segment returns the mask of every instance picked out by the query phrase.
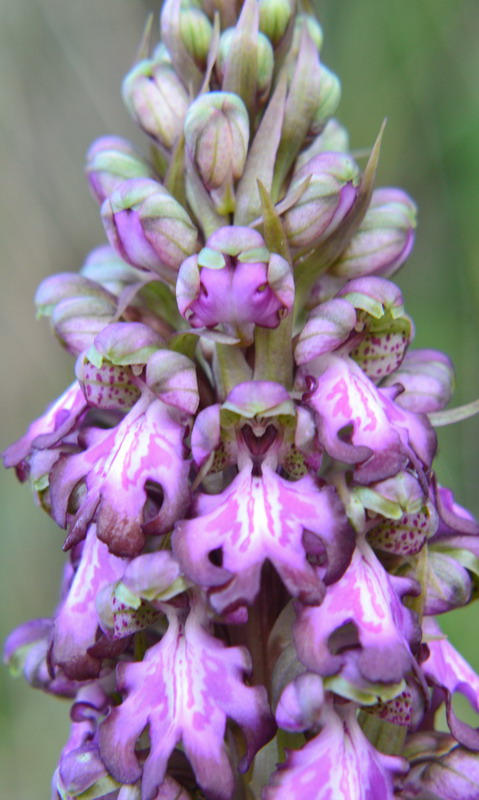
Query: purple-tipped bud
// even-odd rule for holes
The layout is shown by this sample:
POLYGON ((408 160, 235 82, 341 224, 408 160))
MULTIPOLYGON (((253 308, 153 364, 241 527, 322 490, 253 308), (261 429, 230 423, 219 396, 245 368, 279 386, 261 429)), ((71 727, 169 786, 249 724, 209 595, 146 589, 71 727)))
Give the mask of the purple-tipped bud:
POLYGON ((259 16, 259 25, 260 31, 268 37, 274 46, 278 45, 285 34, 291 19, 293 11, 293 6, 291 0, 259 0, 258 4, 259 16))
POLYGON ((177 76, 173 68, 163 61, 157 62, 148 58, 136 64, 124 80, 122 89, 123 97, 126 107, 132 117, 142 130, 154 138, 157 142, 168 150, 172 149, 177 139, 182 133, 183 124, 189 101, 188 94, 183 84, 177 76))
POLYGON ((146 382, 149 387, 165 404, 173 406, 189 414, 194 414, 198 408, 199 398, 195 364, 183 354, 167 350, 158 350, 149 358, 146 370, 146 382))
MULTIPOLYGON (((257 101, 260 103, 266 99, 270 90, 272 81, 274 66, 274 54, 273 49, 267 36, 260 32, 257 37, 257 58, 256 62, 257 72, 257 81, 256 85, 257 101)), ((217 63, 216 67, 219 79, 221 83, 224 81, 225 69, 229 51, 235 39, 236 32, 236 28, 230 28, 222 33, 220 40, 217 63)))
POLYGON ((327 120, 335 113, 340 101, 341 95, 341 84, 339 78, 330 70, 321 63, 320 70, 320 83, 317 109, 310 130, 311 135, 315 135, 321 132, 325 125, 327 120))
POLYGON ((387 379, 386 385, 401 384, 404 388, 404 392, 398 395, 397 402, 401 407, 416 413, 429 413, 443 409, 451 398, 454 388, 454 368, 452 362, 446 354, 434 350, 422 349, 407 353, 399 369, 387 379))
POLYGON ((191 7, 187 8, 182 8, 180 12, 180 33, 183 44, 194 60, 200 67, 204 67, 208 54, 210 46, 213 29, 210 21, 205 13, 200 8, 191 7))
POLYGON ((200 253, 185 260, 180 268, 177 285, 177 299, 179 311, 193 327, 213 327, 223 323, 226 332, 238 337, 244 342, 252 340, 254 325, 267 328, 276 328, 283 317, 291 311, 294 300, 294 284, 291 269, 287 261, 276 253, 269 253, 260 234, 251 229, 238 226, 227 226, 216 231, 207 241, 200 253))
POLYGON ((138 322, 116 322, 105 327, 95 338, 94 343, 95 353, 101 362, 105 360, 117 366, 132 366, 145 365, 148 360, 164 343, 162 337, 148 325, 138 322))
POLYGON ((304 247, 323 240, 329 236, 340 224, 350 210, 356 199, 360 174, 357 166, 352 158, 346 154, 328 152, 317 155, 296 172, 291 183, 288 194, 293 195, 305 180, 310 178, 309 184, 297 202, 284 216, 284 223, 289 243, 293 247, 304 247))
POLYGON ((414 244, 414 231, 416 224, 416 206, 410 197, 400 189, 383 188, 374 191, 369 208, 358 230, 341 256, 332 269, 335 274, 349 278, 372 274, 388 277, 395 273, 408 257, 414 244))
POLYGON ((116 311, 116 299, 95 282, 74 273, 63 273, 46 278, 40 285, 34 299, 40 316, 50 316, 52 325, 58 338, 70 353, 77 355, 92 344, 94 336, 110 322, 116 311))
POLYGON ((234 209, 233 192, 233 183, 241 177, 246 159, 249 137, 249 121, 247 109, 239 96, 226 92, 212 92, 199 96, 190 107, 185 122, 185 140, 189 155, 205 186, 210 190, 216 190, 215 205, 221 214, 234 209))
POLYGON ((349 150, 349 138, 347 130, 334 118, 326 122, 320 134, 316 136, 312 143, 297 158, 295 164, 295 174, 308 162, 315 156, 321 153, 330 151, 347 153, 349 150))
POLYGON ((86 259, 80 271, 81 275, 90 280, 99 284, 106 290, 115 296, 119 296, 125 287, 143 280, 144 273, 135 269, 120 258, 113 248, 108 245, 102 245, 91 252, 86 259))
POLYGON ((196 250, 197 242, 197 231, 185 210, 161 184, 149 179, 134 179, 125 182, 104 202, 101 211, 106 232, 111 244, 124 260, 136 267, 155 272, 167 282, 172 282, 182 261, 196 250))
POLYGON ((119 137, 102 137, 93 143, 87 152, 86 161, 86 175, 93 195, 100 204, 124 181, 131 178, 152 177, 152 171, 149 165, 136 151, 128 141, 119 137))

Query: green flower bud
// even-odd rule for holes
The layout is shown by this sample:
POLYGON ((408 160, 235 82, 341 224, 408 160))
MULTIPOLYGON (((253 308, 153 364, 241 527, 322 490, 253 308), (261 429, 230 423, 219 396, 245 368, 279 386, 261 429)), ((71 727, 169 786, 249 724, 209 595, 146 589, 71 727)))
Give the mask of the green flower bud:
POLYGON ((124 80, 122 90, 124 102, 130 114, 140 127, 166 149, 170 150, 181 133, 184 119, 189 103, 187 91, 172 67, 163 61, 159 63, 150 59, 145 59, 137 64, 128 74, 124 80))
POLYGON ((341 86, 339 78, 330 70, 321 63, 320 70, 320 84, 317 108, 310 131, 311 134, 315 135, 321 132, 326 122, 335 112, 339 104, 341 93, 341 86))
POLYGON ((301 35, 304 22, 305 23, 309 34, 315 45, 318 52, 320 51, 323 43, 323 32, 320 24, 314 16, 307 14, 297 14, 294 24, 293 40, 290 53, 295 59, 297 57, 300 46, 301 35))
POLYGON ((197 8, 191 7, 186 9, 181 9, 180 20, 180 32, 183 43, 197 64, 202 67, 205 65, 209 50, 213 29, 210 21, 204 12, 197 8))
MULTIPOLYGON (((257 98, 260 102, 267 98, 271 85, 274 67, 274 52, 269 40, 264 34, 259 33, 257 40, 257 98)), ((224 77, 226 64, 228 53, 235 35, 235 28, 230 28, 222 33, 220 40, 217 62, 216 67, 219 80, 222 84, 224 77)))
POLYGON ((258 6, 259 12, 259 28, 270 40, 274 47, 280 42, 286 31, 292 16, 293 9, 290 0, 259 0, 258 6))
POLYGON ((239 179, 243 172, 247 153, 249 137, 249 122, 248 113, 242 100, 235 94, 223 92, 212 92, 199 96, 189 108, 185 122, 185 138, 187 151, 203 183, 210 190, 220 190, 213 198, 218 211, 231 210, 233 188, 233 182, 239 179))

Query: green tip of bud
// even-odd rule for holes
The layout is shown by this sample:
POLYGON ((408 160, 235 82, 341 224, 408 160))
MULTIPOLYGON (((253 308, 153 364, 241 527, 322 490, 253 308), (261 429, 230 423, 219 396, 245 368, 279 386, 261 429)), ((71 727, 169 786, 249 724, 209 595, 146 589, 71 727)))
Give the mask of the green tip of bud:
POLYGON ((339 79, 333 72, 323 65, 320 66, 320 82, 317 108, 310 132, 315 135, 321 132, 326 122, 335 112, 339 104, 341 96, 341 84, 339 79))
POLYGON ((318 52, 321 50, 324 37, 322 28, 319 22, 313 15, 307 14, 300 14, 295 18, 292 50, 295 54, 300 45, 301 33, 304 25, 306 25, 309 34, 316 47, 318 52))
MULTIPOLYGON (((272 46, 267 36, 262 33, 258 33, 257 38, 257 51, 256 64, 257 82, 256 86, 259 99, 263 98, 268 95, 271 86, 274 68, 274 54, 272 46)), ((221 83, 223 82, 229 53, 236 35, 236 28, 230 28, 221 33, 216 67, 219 79, 221 83)))
POLYGON ((258 6, 259 14, 259 30, 268 37, 274 46, 280 42, 285 33, 292 16, 293 9, 290 0, 259 0, 258 6))
POLYGON ((203 67, 206 62, 210 46, 213 29, 210 21, 204 12, 197 8, 191 7, 186 9, 181 9, 180 20, 180 34, 184 45, 197 64, 203 67))

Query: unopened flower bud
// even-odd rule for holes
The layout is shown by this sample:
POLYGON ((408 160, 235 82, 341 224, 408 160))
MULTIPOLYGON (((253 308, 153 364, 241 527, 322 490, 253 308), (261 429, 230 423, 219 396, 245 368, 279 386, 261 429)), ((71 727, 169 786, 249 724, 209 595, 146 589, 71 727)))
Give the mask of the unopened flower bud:
POLYGON ((165 403, 181 410, 189 414, 195 414, 199 403, 199 398, 195 364, 183 354, 164 349, 156 351, 149 359, 146 368, 146 382, 150 389, 165 403))
POLYGON ((102 297, 77 297, 62 301, 56 306, 51 318, 52 325, 56 334, 62 343, 71 354, 78 355, 92 344, 94 338, 111 320, 116 311, 116 303, 112 302, 106 294, 102 297))
POLYGON ((163 61, 157 62, 150 59, 145 59, 137 64, 128 74, 123 83, 122 91, 125 104, 132 117, 142 130, 154 138, 160 145, 170 150, 181 133, 185 116, 189 102, 187 91, 171 66, 163 61))
POLYGON ((260 31, 268 37, 274 46, 280 42, 284 35, 291 19, 293 10, 291 0, 259 0, 258 4, 259 16, 259 25, 260 31))
POLYGON ((319 134, 324 127, 326 122, 335 112, 339 104, 341 95, 341 84, 339 78, 330 70, 321 63, 320 70, 320 82, 317 109, 309 132, 313 135, 319 134))
MULTIPOLYGON (((259 102, 263 101, 268 95, 271 85, 274 67, 274 52, 269 40, 263 33, 259 33, 257 39, 257 82, 256 86, 257 94, 257 98, 259 102)), ((229 28, 222 33, 220 40, 217 62, 216 66, 220 82, 223 82, 225 71, 225 64, 229 50, 234 39, 236 32, 235 28, 229 28)))
POLYGON ((443 409, 451 398, 454 388, 454 366, 447 355, 439 351, 427 349, 408 351, 399 369, 385 381, 386 385, 402 384, 404 391, 398 396, 396 402, 404 409, 418 413, 429 413, 443 409))
POLYGON ((79 273, 86 278, 99 284, 110 293, 118 297, 125 287, 142 280, 144 273, 131 266, 121 259, 114 249, 108 245, 103 245, 96 248, 88 255, 79 273))
POLYGON ((200 253, 185 260, 180 268, 177 285, 177 299, 179 311, 193 327, 214 327, 219 324, 223 324, 225 331, 245 342, 252 342, 254 324, 267 328, 276 328, 284 316, 291 311, 294 300, 294 284, 290 267, 287 261, 276 253, 269 253, 260 234, 251 229, 238 226, 227 226, 216 231, 207 241, 200 253))
POLYGON ((93 143, 87 152, 86 163, 86 174, 93 194, 100 204, 125 180, 138 177, 152 177, 152 171, 147 162, 139 155, 128 141, 119 137, 102 137, 93 143))
POLYGON ((349 138, 347 130, 334 118, 328 120, 322 129, 320 134, 318 134, 307 148, 302 152, 298 156, 295 163, 295 173, 299 171, 303 166, 315 156, 321 153, 330 151, 347 153, 349 150, 349 138))
POLYGON ((180 32, 183 43, 188 51, 199 66, 203 67, 206 62, 210 46, 213 28, 210 21, 205 13, 200 8, 191 7, 187 8, 182 8, 180 14, 180 32))
POLYGON ((185 120, 185 136, 186 146, 191 159, 206 187, 210 190, 221 190, 221 196, 216 203, 218 210, 222 211, 222 205, 226 204, 230 210, 233 182, 241 177, 246 159, 249 137, 249 122, 248 113, 242 99, 235 94, 224 92, 212 92, 199 96, 190 107, 185 120))
POLYGON ((317 155, 296 172, 290 185, 288 194, 293 194, 309 176, 311 181, 297 202, 284 216, 284 223, 289 242, 292 247, 304 247, 325 239, 338 227, 351 208, 357 196, 357 186, 359 182, 359 170, 353 159, 346 154, 329 152, 317 155))
POLYGON ((101 212, 106 232, 111 244, 125 261, 141 269, 154 271, 168 282, 174 280, 176 271, 184 259, 195 251, 197 242, 197 231, 185 210, 161 184, 149 179, 135 179, 124 182, 103 204, 101 212))
POLYGON ((317 51, 320 52, 323 42, 323 30, 318 20, 313 15, 307 14, 298 14, 295 19, 294 26, 293 40, 290 52, 290 55, 296 58, 300 47, 301 38, 303 26, 306 25, 309 34, 316 47, 317 51))
POLYGON ((334 274, 349 278, 357 277, 374 273, 386 277, 393 275, 409 256, 414 243, 414 231, 416 224, 416 206, 410 197, 400 189, 384 188, 374 190, 369 208, 358 230, 339 259, 331 268, 334 274))
POLYGON ((105 327, 94 339, 94 352, 89 353, 90 360, 100 364, 105 361, 116 366, 144 366, 152 355, 164 344, 163 338, 148 325, 138 322, 114 322, 105 327))

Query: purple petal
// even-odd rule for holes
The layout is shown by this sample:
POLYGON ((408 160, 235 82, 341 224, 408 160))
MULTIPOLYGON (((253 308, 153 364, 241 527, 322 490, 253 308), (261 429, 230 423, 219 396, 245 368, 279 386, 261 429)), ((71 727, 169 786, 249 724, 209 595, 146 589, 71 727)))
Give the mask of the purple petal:
POLYGON ((221 610, 239 601, 252 602, 258 592, 262 565, 266 559, 270 560, 290 592, 305 602, 319 602, 324 592, 323 580, 328 583, 339 578, 349 563, 354 539, 337 496, 332 488, 320 490, 308 474, 296 482, 285 481, 264 464, 261 476, 252 475, 250 462, 221 495, 199 495, 196 518, 177 523, 173 536, 173 549, 187 576, 201 585, 209 587, 229 583, 223 592, 216 591, 211 599, 216 609, 221 610), (319 549, 326 557, 327 569, 315 568, 309 563, 308 553, 319 549), (209 557, 212 552, 221 550, 222 567, 215 567, 209 557), (307 530, 308 538, 302 538, 307 530))
POLYGON ((149 649, 142 663, 120 664, 117 671, 118 687, 127 697, 120 706, 113 708, 100 729, 100 745, 102 757, 113 776, 122 783, 132 783, 140 778, 141 771, 135 752, 136 740, 145 726, 149 725, 150 751, 143 768, 142 797, 146 800, 153 800, 164 778, 168 759, 176 744, 181 740, 186 754, 192 764, 198 783, 213 800, 228 800, 233 789, 233 778, 224 743, 226 719, 231 716, 243 730, 247 743, 247 753, 239 767, 246 770, 254 754, 275 733, 264 687, 245 687, 242 675, 250 670, 251 663, 246 651, 239 647, 227 648, 207 632, 205 612, 198 603, 185 620, 185 610, 166 609, 169 619, 169 628, 160 643, 149 649))
POLYGON ((6 449, 3 455, 4 463, 6 467, 16 466, 21 479, 25 478, 28 467, 25 462, 34 447, 40 449, 53 447, 73 429, 79 417, 87 406, 82 390, 78 382, 74 382, 54 403, 50 405, 44 415, 32 422, 24 436, 6 449))
POLYGON ((69 543, 82 538, 89 522, 95 519, 99 538, 107 543, 111 551, 118 555, 136 555, 145 542, 145 532, 161 533, 170 527, 175 519, 186 510, 189 498, 189 491, 187 482, 189 465, 183 456, 184 427, 173 419, 165 405, 148 391, 116 428, 95 434, 95 441, 85 452, 61 459, 55 466, 51 476, 51 496, 54 519, 64 528, 67 521, 67 509, 70 497, 78 482, 84 478, 87 490, 86 496, 69 527, 69 543), (162 496, 155 499, 159 491, 162 496))
POLYGON ((435 447, 435 435, 427 419, 403 410, 396 405, 390 390, 377 389, 352 360, 328 355, 320 358, 317 363, 321 371, 312 390, 305 397, 306 402, 313 408, 317 415, 320 440, 329 454, 338 460, 357 465, 354 474, 355 480, 361 483, 368 483, 390 477, 406 467, 409 461, 418 467, 418 459, 427 467, 431 463, 435 447))
POLYGON ((366 542, 360 539, 349 567, 339 581, 329 586, 321 606, 300 609, 294 629, 294 640, 298 655, 307 668, 325 676, 337 673, 351 660, 356 661, 361 675, 371 682, 399 683, 413 665, 409 643, 417 643, 419 632, 413 615, 401 602, 402 595, 417 592, 417 586, 410 580, 388 575, 366 542))
POLYGON ((99 621, 96 609, 96 597, 103 587, 120 578, 125 568, 125 561, 109 553, 108 548, 97 539, 95 526, 91 526, 87 534, 83 548, 80 562, 76 569, 70 588, 55 618, 52 652, 51 656, 53 664, 60 666, 69 678, 79 680, 95 677, 99 674, 101 662, 89 654, 88 650, 95 642, 99 621))
POLYGON ((407 764, 402 759, 382 754, 372 746, 362 732, 357 722, 354 709, 349 708, 339 716, 331 709, 325 716, 326 721, 321 733, 311 740, 299 750, 288 751, 286 760, 272 776, 262 795, 262 800, 337 800, 394 800, 393 774, 404 772, 407 764))

